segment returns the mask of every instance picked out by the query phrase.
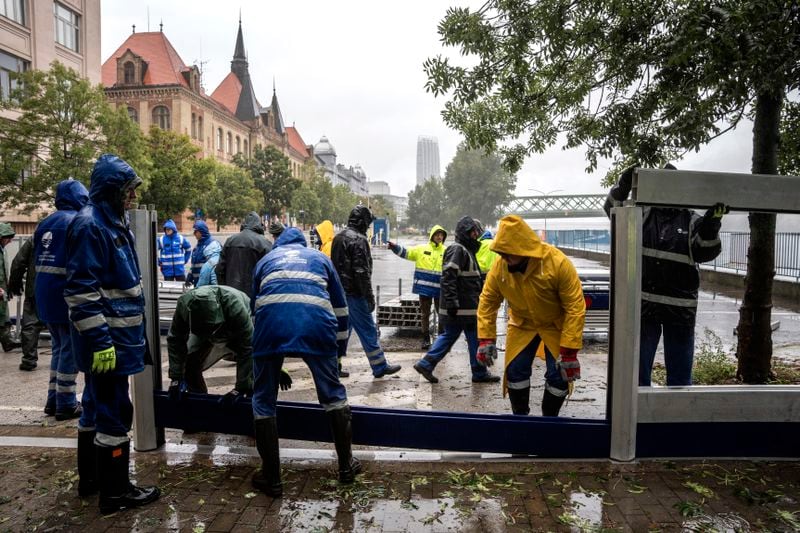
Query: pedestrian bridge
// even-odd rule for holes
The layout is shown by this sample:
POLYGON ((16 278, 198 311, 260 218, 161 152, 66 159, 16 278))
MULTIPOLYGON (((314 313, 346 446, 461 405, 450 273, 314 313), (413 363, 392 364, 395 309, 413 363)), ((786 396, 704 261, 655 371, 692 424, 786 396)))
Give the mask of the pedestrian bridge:
POLYGON ((502 208, 503 215, 518 215, 523 218, 561 218, 584 217, 606 217, 603 207, 606 198, 606 194, 596 194, 592 195, 556 195, 516 197, 507 205, 502 208))

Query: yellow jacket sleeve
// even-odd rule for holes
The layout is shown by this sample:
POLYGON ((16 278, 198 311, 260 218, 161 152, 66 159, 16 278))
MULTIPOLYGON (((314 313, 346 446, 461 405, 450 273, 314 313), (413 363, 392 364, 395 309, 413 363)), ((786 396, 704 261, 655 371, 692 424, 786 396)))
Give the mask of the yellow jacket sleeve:
POLYGON ((478 339, 496 339, 496 324, 499 307, 502 303, 504 298, 499 289, 497 281, 497 268, 493 267, 488 274, 480 296, 477 315, 478 325, 478 339))
POLYGON ((586 308, 581 282, 574 265, 568 260, 564 260, 559 264, 558 289, 564 314, 564 318, 561 335, 560 346, 578 349, 582 348, 582 342, 586 308))

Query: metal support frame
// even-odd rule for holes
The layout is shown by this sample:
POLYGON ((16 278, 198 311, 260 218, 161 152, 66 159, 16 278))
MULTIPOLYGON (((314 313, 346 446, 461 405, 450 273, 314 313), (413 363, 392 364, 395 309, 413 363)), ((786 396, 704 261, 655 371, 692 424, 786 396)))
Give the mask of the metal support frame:
POLYGON ((154 390, 161 390, 161 364, 158 297, 155 242, 157 219, 156 210, 136 209, 129 212, 132 230, 136 238, 136 251, 139 261, 145 305, 146 336, 149 355, 144 371, 131 377, 131 395, 134 406, 133 437, 134 448, 138 451, 147 451, 156 449, 165 441, 163 428, 157 428, 155 422, 154 399, 154 390))
POLYGON ((611 327, 613 331, 610 341, 608 393, 610 397, 608 413, 611 423, 610 457, 615 460, 624 461, 634 460, 636 453, 637 405, 636 399, 638 384, 641 296, 641 271, 642 209, 631 206, 612 209, 612 215, 614 256, 612 270, 612 308, 611 327))

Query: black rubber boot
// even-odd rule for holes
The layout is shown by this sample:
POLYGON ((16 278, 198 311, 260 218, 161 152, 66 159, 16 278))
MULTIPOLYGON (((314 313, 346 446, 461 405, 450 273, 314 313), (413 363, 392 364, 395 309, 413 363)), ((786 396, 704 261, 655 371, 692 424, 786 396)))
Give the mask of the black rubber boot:
POLYGON ((347 484, 352 483, 357 475, 362 471, 362 466, 359 460, 352 456, 352 416, 350 406, 345 406, 341 408, 328 411, 328 414, 338 459, 339 471, 339 482, 347 484))
POLYGON ((342 359, 340 356, 338 359, 338 365, 339 377, 341 378, 345 378, 350 377, 350 372, 343 369, 342 364, 342 359))
POLYGON ((110 514, 125 509, 140 507, 155 501, 160 497, 160 490, 157 486, 139 487, 130 482, 129 475, 130 441, 117 446, 96 446, 98 483, 100 492, 99 505, 101 514, 110 514))
POLYGON ((78 446, 77 463, 79 477, 78 488, 79 496, 83 498, 91 496, 98 492, 97 469, 97 460, 96 447, 94 443, 96 431, 78 431, 78 446))
POLYGON ((257 449, 262 461, 262 469, 253 475, 252 484, 258 490, 274 498, 280 498, 282 494, 282 488, 277 421, 276 417, 256 419, 254 424, 257 449))
POLYGON ((529 399, 530 401, 530 387, 519 389, 508 389, 509 398, 513 414, 518 415, 528 415, 530 412, 529 399))
POLYGON ((546 389, 545 389, 542 400, 542 416, 551 416, 555 417, 559 415, 559 411, 567 396, 557 396, 546 389))

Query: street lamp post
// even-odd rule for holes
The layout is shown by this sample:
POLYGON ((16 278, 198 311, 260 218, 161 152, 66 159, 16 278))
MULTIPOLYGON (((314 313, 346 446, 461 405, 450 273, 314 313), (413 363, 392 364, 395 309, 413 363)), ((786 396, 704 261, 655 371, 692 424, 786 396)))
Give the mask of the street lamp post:
MULTIPOLYGON (((537 189, 529 188, 530 191, 538 193, 544 197, 547 198, 554 193, 559 192, 563 192, 563 189, 557 189, 545 192, 537 189)), ((544 232, 545 242, 547 242, 547 220, 546 207, 545 205, 544 220, 544 232)))

